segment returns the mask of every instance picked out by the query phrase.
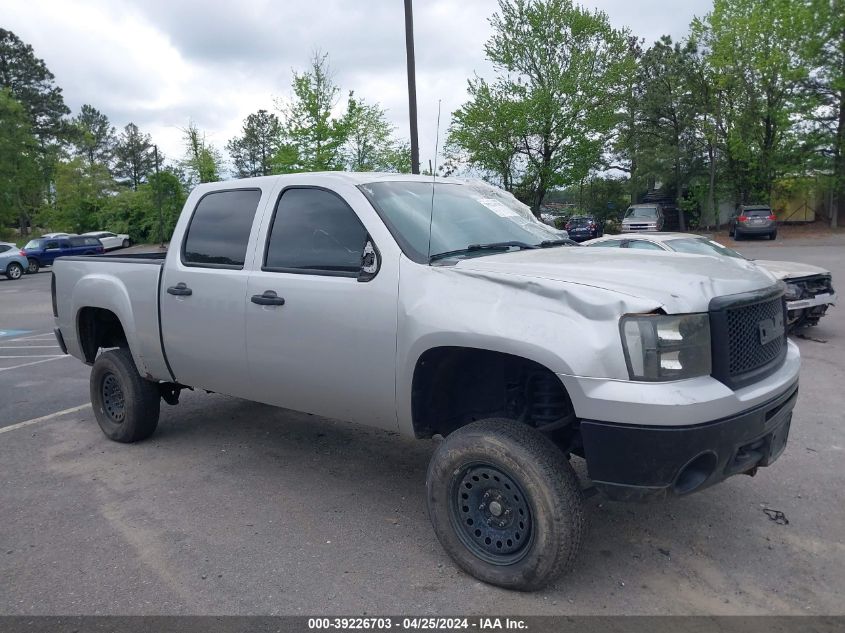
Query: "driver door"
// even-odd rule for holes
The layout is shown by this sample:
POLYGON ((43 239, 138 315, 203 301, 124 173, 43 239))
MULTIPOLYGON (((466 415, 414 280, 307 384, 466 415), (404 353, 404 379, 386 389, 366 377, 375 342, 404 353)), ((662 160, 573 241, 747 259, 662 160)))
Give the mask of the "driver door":
POLYGON ((367 230, 355 211, 339 194, 323 188, 295 186, 283 190, 260 248, 264 254, 249 277, 246 295, 246 325, 248 368, 255 400, 300 411, 392 429, 396 429, 395 390, 395 366, 398 272, 383 270, 379 273, 379 256, 367 230))

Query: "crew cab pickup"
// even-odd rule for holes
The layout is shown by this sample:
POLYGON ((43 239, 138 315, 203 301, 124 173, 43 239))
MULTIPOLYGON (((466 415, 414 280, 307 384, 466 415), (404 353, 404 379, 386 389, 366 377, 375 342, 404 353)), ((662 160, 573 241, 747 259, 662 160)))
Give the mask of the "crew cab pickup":
POLYGON ((596 490, 618 501, 689 494, 735 475, 770 465, 784 450, 797 394, 800 359, 797 349, 785 336, 784 284, 749 261, 695 254, 581 248, 537 220, 516 199, 501 190, 460 181, 393 174, 335 173, 274 176, 199 185, 188 198, 165 256, 61 257, 52 271, 57 341, 68 352, 91 366, 90 393, 95 416, 105 435, 119 442, 138 442, 155 432, 161 399, 175 405, 182 388, 193 387, 438 441, 425 481, 428 512, 439 540, 458 565, 485 582, 522 590, 537 589, 573 566, 583 533, 585 489, 596 490), (589 480, 582 486, 569 462, 573 456, 585 459, 589 480))

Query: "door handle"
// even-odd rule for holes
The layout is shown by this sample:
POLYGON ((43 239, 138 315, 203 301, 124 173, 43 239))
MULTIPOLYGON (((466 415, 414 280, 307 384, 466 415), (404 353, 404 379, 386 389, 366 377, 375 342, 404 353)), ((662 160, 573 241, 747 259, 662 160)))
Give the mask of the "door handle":
POLYGON ((192 295, 192 290, 186 286, 185 282, 179 282, 176 286, 172 286, 167 288, 167 292, 172 295, 179 296, 188 296, 192 295))
POLYGON ((281 306, 285 304, 285 299, 277 295, 277 293, 271 290, 266 290, 262 295, 253 295, 251 298, 251 302, 259 305, 274 306, 281 306))

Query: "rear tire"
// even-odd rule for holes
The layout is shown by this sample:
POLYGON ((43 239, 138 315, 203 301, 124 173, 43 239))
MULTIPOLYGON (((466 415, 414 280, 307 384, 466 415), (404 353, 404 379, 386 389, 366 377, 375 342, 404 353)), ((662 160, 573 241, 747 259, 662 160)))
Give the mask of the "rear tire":
POLYGON ((152 435, 157 426, 160 412, 160 396, 158 385, 141 377, 138 372, 129 350, 125 348, 121 348, 103 352, 95 361, 90 376, 90 394, 92 406, 98 423, 104 434, 113 441, 124 443, 130 443, 142 440, 152 435))
POLYGON ((24 269, 20 264, 16 262, 11 262, 8 266, 6 270, 6 276, 11 280, 17 280, 21 278, 24 273, 24 269))
POLYGON ((122 244, 122 248, 129 248, 131 243, 130 244, 130 240, 126 239, 127 240, 123 240, 122 244))
POLYGON ((769 239, 773 241, 776 240, 777 236, 777 231, 776 231, 769 234, 769 239))
POLYGON ((27 274, 34 274, 38 273, 40 266, 38 261, 34 259, 30 258, 28 261, 27 274))
POLYGON ((436 450, 429 465, 427 477, 427 501, 430 518, 437 536, 445 550, 463 570, 482 581, 510 589, 533 591, 541 588, 572 568, 580 546, 585 524, 581 493, 577 478, 565 455, 548 438, 529 426, 506 419, 486 419, 467 425, 450 434, 436 450))
POLYGON ((734 240, 737 241, 741 241, 742 239, 742 234, 738 231, 735 230, 733 236, 734 240))

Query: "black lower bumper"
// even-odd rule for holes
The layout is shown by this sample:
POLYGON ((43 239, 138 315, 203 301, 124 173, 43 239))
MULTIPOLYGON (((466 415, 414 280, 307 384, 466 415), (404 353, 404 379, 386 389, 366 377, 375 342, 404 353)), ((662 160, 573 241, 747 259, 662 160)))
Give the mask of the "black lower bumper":
POLYGON ((677 427, 662 427, 630 425, 589 420, 581 421, 581 432, 588 472, 595 486, 608 497, 619 500, 641 500, 653 497, 688 494, 719 482, 732 475, 742 473, 753 474, 758 467, 768 466, 778 458, 785 448, 793 410, 797 399, 798 387, 797 382, 781 395, 765 404, 731 417, 693 426, 677 427))

